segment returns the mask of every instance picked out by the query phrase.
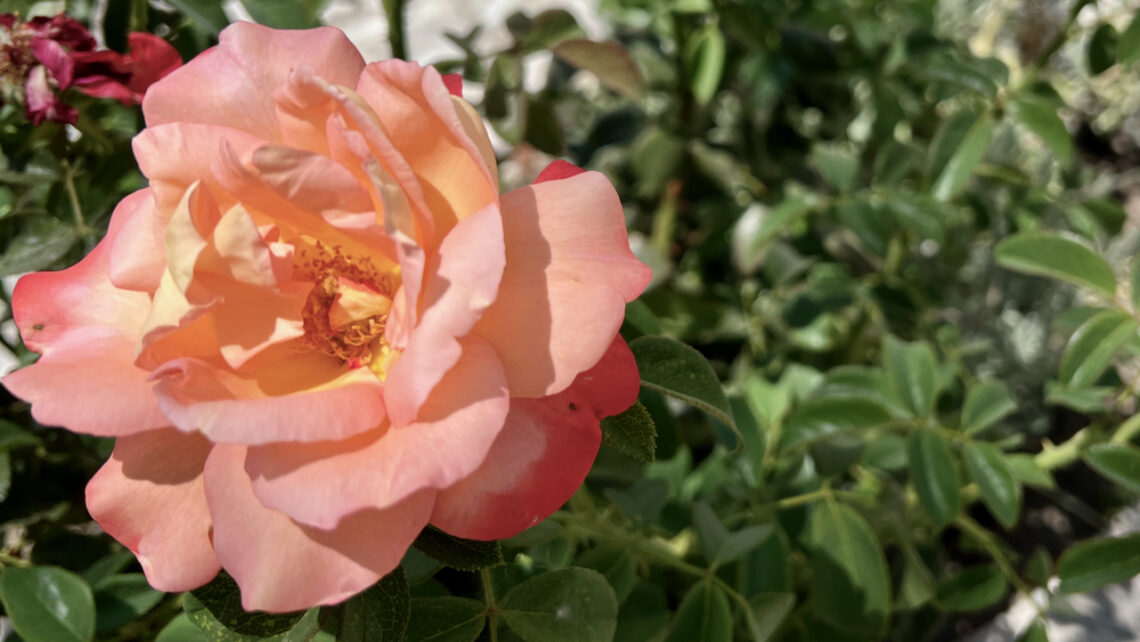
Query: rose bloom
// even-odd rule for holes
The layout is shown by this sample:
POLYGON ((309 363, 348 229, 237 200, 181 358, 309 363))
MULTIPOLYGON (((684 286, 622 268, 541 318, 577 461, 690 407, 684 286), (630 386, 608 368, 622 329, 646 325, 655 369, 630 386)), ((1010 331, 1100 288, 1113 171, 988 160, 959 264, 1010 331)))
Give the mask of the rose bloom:
POLYGON ((112 456, 87 487, 87 506, 98 524, 137 555, 152 586, 167 591, 192 590, 224 568, 239 583, 246 610, 286 611, 343 601, 394 569, 425 524, 466 539, 511 537, 553 513, 580 486, 600 446, 599 419, 629 408, 640 389, 636 364, 618 332, 626 305, 645 288, 651 273, 629 250, 619 198, 605 176, 556 162, 534 184, 499 196, 495 159, 482 121, 434 69, 396 60, 367 64, 339 30, 280 31, 241 22, 224 30, 220 43, 149 88, 142 105, 147 127, 134 140, 135 155, 151 186, 127 196, 114 210, 107 235, 89 256, 71 269, 22 277, 13 294, 13 315, 27 346, 41 355, 38 362, 3 378, 10 391, 29 402, 37 422, 117 439, 112 456))

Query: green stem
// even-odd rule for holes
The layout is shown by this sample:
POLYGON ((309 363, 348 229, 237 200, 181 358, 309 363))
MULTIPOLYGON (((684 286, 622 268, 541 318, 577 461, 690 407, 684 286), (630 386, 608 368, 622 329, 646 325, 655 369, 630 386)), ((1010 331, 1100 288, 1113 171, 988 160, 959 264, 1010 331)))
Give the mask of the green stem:
POLYGON ((4 566, 25 567, 32 566, 29 561, 4 553, 0 553, 0 567, 4 566))
POLYGON ((487 607, 487 615, 489 618, 489 636, 491 642, 498 642, 498 625, 497 620, 498 614, 498 610, 496 605, 492 579, 490 571, 485 568, 480 571, 484 596, 484 600, 487 607))
POLYGON ((407 56, 405 32, 404 11, 405 0, 383 0, 383 4, 388 23, 389 39, 393 58, 406 60, 407 56))
POLYGON ((673 239, 681 185, 679 180, 675 179, 666 183, 661 201, 653 217, 650 245, 664 256, 668 256, 673 239))
POLYGON ((1039 615, 1044 615, 1042 609, 1032 597, 1032 588, 1024 582, 1013 567, 1009 558, 995 541, 991 533, 982 527, 967 515, 963 514, 955 519, 955 524, 962 530, 968 533, 980 542, 984 548, 997 565, 1000 571, 1010 584, 1037 609, 1039 615))
POLYGON ((82 237, 88 236, 93 230, 87 225, 74 183, 74 167, 66 160, 62 162, 64 170, 63 176, 65 189, 67 194, 77 234, 82 237))

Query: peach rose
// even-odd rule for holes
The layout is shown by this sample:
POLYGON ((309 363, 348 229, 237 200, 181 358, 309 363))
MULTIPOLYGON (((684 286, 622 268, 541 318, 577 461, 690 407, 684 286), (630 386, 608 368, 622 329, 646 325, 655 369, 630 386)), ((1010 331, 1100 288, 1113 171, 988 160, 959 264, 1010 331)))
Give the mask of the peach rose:
POLYGON ((42 354, 37 363, 7 376, 3 384, 30 404, 38 422, 118 439, 113 454, 86 489, 88 508, 104 529, 136 553, 153 587, 171 592, 196 588, 224 568, 237 580, 246 610, 286 611, 342 601, 391 572, 426 523, 460 537, 482 539, 509 537, 549 516, 578 488, 592 463, 600 441, 599 419, 630 407, 640 389, 636 364, 618 333, 625 306, 645 288, 650 272, 629 250, 619 198, 604 176, 557 162, 534 184, 499 196, 494 156, 481 120, 432 68, 395 60, 367 64, 339 30, 280 31, 241 22, 224 30, 220 43, 151 87, 142 103, 147 126, 134 140, 135 155, 151 186, 126 197, 114 211, 107 235, 88 257, 68 270, 24 276, 13 294, 14 315, 27 347, 42 354))

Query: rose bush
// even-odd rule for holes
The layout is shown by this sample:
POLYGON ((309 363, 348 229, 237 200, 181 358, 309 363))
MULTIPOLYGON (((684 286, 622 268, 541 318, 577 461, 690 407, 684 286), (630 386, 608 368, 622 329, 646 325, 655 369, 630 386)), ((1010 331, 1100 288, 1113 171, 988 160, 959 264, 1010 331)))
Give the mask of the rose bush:
POLYGON ((169 592, 197 588, 223 568, 240 584, 245 609, 284 611, 338 602, 367 587, 395 567, 421 529, 429 523, 456 536, 481 539, 510 537, 554 512, 581 484, 599 447, 599 419, 632 405, 640 388, 636 364, 618 332, 626 306, 647 284, 650 272, 629 250, 620 201, 605 176, 557 162, 534 184, 499 196, 495 158, 481 120, 434 69, 396 60, 367 64, 340 31, 329 28, 290 32, 240 22, 223 31, 220 43, 149 88, 142 105, 147 128, 133 140, 136 157, 151 186, 126 197, 114 210, 106 237, 83 261, 68 270, 24 276, 13 294, 14 317, 26 344, 40 359, 3 379, 10 391, 31 403, 38 422, 117 439, 113 454, 86 489, 89 511, 105 530, 136 553, 152 586, 169 592))

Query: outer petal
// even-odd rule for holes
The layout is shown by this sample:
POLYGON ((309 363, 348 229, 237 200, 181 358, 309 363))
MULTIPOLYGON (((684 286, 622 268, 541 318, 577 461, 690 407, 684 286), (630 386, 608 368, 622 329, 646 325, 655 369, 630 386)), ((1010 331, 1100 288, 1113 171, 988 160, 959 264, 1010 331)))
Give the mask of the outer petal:
POLYGON ((343 516, 365 508, 390 506, 421 490, 447 487, 478 468, 502 427, 510 404, 502 371, 496 353, 481 340, 465 339, 463 357, 438 385, 414 424, 371 432, 346 441, 305 444, 282 443, 250 448, 246 464, 256 494, 265 505, 286 512, 298 521, 322 528, 334 528, 343 516))
POLYGON ((61 425, 75 431, 108 436, 123 435, 170 425, 161 413, 146 371, 134 365, 134 353, 150 301, 146 294, 116 289, 109 280, 110 252, 127 219, 136 211, 140 199, 147 198, 145 189, 126 197, 116 208, 106 237, 80 262, 67 270, 30 274, 20 279, 13 293, 13 310, 15 321, 27 346, 43 356, 34 364, 5 376, 4 384, 15 395, 31 403, 35 420, 47 425, 61 425))
POLYGON ((447 532, 460 537, 486 540, 510 537, 537 523, 558 509, 580 486, 595 458, 601 437, 599 422, 601 418, 622 412, 636 400, 640 384, 634 357, 619 335, 614 339, 599 363, 576 378, 572 385, 561 393, 540 399, 514 399, 505 426, 479 469, 454 485, 440 492, 431 519, 432 524, 447 532))
POLYGON ((284 514, 264 507, 254 495, 243 467, 246 447, 232 445, 216 446, 206 464, 205 490, 214 524, 213 535, 214 546, 223 566, 235 579, 241 588, 242 604, 245 609, 281 612, 303 609, 319 604, 335 604, 366 588, 396 567, 412 542, 426 523, 434 497, 433 491, 421 493, 385 510, 368 510, 349 516, 334 530, 324 531, 297 525, 284 514))
POLYGON ((493 204, 459 223, 444 240, 437 255, 427 269, 424 291, 421 298, 422 316, 402 355, 389 371, 385 387, 385 400, 391 420, 395 426, 406 425, 416 418, 417 411, 443 376, 459 360, 461 349, 457 338, 466 335, 495 298, 503 268, 502 222, 497 207, 493 204))
POLYGON ((273 91, 287 82, 293 69, 305 65, 313 68, 318 75, 333 84, 354 85, 364 62, 356 49, 340 30, 326 27, 300 31, 275 30, 251 23, 239 22, 228 27, 221 33, 219 45, 203 53, 150 87, 142 104, 147 126, 175 122, 215 124, 244 130, 264 139, 277 142, 282 138, 273 91))
POLYGON ((491 342, 504 360, 513 397, 540 397, 564 390, 577 375, 597 362, 622 323, 625 303, 634 299, 648 283, 651 271, 630 252, 620 202, 610 182, 599 172, 587 172, 514 190, 503 197, 502 204, 507 260, 499 295, 475 329, 478 334, 491 342))
POLYGON ((346 371, 330 357, 315 353, 299 354, 289 362, 278 362, 246 377, 235 374, 226 367, 200 359, 186 358, 168 362, 155 372, 155 392, 170 423, 185 431, 199 430, 214 442, 259 444, 281 441, 312 441, 347 438, 379 425, 385 417, 380 383, 367 368, 346 371))
POLYGON ((111 248, 110 255, 109 276, 115 286, 122 289, 153 293, 158 287, 165 267, 163 222, 157 216, 153 194, 148 187, 134 200, 136 209, 123 225, 111 248))
POLYGON ((202 471, 212 445, 200 435, 182 433, 172 429, 163 429, 120 438, 110 458, 87 486, 87 506, 94 519, 110 534, 136 554, 151 585, 160 590, 174 592, 190 590, 208 582, 221 569, 210 540, 211 521, 203 492, 202 471))

